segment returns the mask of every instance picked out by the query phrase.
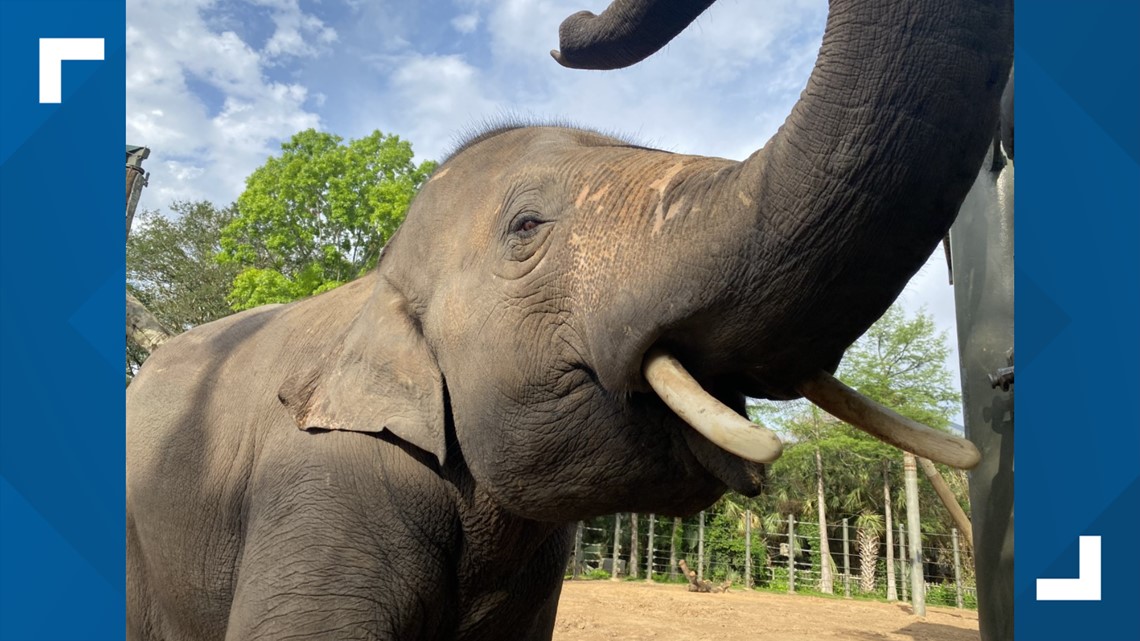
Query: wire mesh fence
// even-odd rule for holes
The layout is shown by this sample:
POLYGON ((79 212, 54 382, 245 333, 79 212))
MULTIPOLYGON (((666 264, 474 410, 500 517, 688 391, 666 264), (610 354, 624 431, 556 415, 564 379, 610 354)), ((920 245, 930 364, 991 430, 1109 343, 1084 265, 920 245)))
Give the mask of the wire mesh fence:
POLYGON ((761 518, 747 511, 737 515, 704 513, 685 519, 623 513, 579 523, 574 549, 566 570, 571 578, 614 578, 685 582, 677 563, 684 559, 697 578, 719 584, 730 581, 734 587, 867 598, 910 600, 912 566, 918 568, 927 604, 976 609, 977 601, 971 552, 958 532, 922 532, 920 543, 921 564, 912 564, 912 547, 902 526, 894 523, 889 537, 883 526, 860 528, 848 520, 825 524, 826 552, 818 522, 795 519, 791 516, 761 518))

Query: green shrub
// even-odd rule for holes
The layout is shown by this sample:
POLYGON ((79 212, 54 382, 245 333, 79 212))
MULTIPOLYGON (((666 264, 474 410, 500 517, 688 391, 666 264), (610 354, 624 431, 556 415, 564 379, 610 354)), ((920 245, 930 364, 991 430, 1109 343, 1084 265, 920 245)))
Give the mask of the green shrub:
POLYGON ((611 574, 606 570, 598 568, 587 571, 580 574, 580 578, 586 580, 598 580, 611 578, 611 574))

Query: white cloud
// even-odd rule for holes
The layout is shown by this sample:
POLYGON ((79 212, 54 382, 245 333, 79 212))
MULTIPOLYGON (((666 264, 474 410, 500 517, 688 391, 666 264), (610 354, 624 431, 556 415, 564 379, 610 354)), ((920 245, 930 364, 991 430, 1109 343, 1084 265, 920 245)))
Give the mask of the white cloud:
POLYGON ((475 31, 479 23, 479 15, 476 13, 469 13, 459 15, 452 19, 450 23, 455 30, 462 34, 470 34, 475 31))
POLYGON ((275 26, 275 31, 264 47, 264 52, 273 57, 287 56, 310 57, 318 54, 324 47, 338 40, 338 35, 336 30, 326 25, 316 16, 303 13, 297 0, 256 0, 257 4, 273 7, 272 19, 275 26))
MULTIPOLYGON (((201 14, 214 3, 207 1, 173 3, 150 0, 129 0, 127 10, 127 142, 149 146, 153 152, 146 166, 152 177, 142 197, 142 207, 164 209, 175 199, 208 199, 220 205, 228 204, 240 194, 245 176, 278 149, 279 142, 299 130, 321 125, 320 116, 307 108, 308 90, 301 84, 271 80, 266 72, 270 58, 249 46, 235 32, 212 30, 201 14), (211 105, 207 90, 215 99, 211 105)), ((319 40, 332 37, 305 16, 298 14, 296 24, 319 40)), ((279 12, 285 16, 297 3, 284 2, 279 12)))
POLYGON ((395 112, 402 131, 414 144, 420 158, 439 158, 449 150, 462 124, 471 124, 504 111, 504 105, 485 94, 487 84, 481 72, 458 55, 424 55, 414 54, 403 58, 390 78, 391 95, 389 99, 394 101, 395 112))

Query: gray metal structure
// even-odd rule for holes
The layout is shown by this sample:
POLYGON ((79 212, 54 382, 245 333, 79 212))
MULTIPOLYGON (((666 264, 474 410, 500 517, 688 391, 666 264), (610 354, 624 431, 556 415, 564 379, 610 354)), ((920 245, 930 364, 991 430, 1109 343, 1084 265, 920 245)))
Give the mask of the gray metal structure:
POLYGON ((982 453, 982 462, 971 472, 970 485, 981 641, 1008 641, 1013 639, 1013 448, 1014 394, 1012 386, 1012 367, 1014 339, 1014 163, 992 163, 992 156, 986 159, 950 233, 966 434, 982 453))
POLYGON ((142 161, 149 157, 150 150, 146 147, 131 145, 126 145, 126 234, 129 236, 134 214, 142 189, 147 183, 147 173, 142 168, 142 161))

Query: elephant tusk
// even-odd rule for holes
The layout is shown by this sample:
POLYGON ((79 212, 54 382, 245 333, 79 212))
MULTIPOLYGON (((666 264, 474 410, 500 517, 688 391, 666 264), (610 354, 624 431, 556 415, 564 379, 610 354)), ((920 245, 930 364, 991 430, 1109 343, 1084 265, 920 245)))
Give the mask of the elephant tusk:
POLYGON ((644 377, 666 405, 683 420, 711 442, 731 453, 753 462, 772 463, 782 454, 782 445, 775 433, 742 417, 706 392, 675 358, 663 350, 653 349, 646 356, 643 367, 644 377))
POLYGON ((975 445, 968 440, 939 431, 905 417, 875 402, 842 383, 826 372, 820 371, 815 376, 800 384, 798 392, 832 415, 890 444, 919 456, 960 469, 971 469, 979 463, 981 456, 975 445))

